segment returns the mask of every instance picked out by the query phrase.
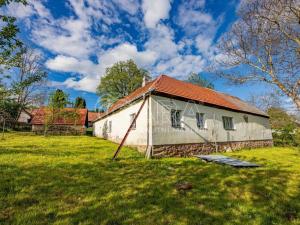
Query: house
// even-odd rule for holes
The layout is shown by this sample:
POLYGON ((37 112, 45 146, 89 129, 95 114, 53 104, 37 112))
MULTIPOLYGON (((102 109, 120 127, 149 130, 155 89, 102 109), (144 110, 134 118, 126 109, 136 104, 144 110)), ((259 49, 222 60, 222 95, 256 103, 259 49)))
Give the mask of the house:
POLYGON ((18 118, 17 122, 24 124, 29 124, 32 118, 32 115, 29 110, 24 110, 26 109, 22 110, 18 118))
POLYGON ((103 113, 97 112, 93 112, 89 111, 88 114, 88 127, 92 127, 93 125, 93 121, 94 121, 100 117, 101 117, 101 114, 103 113))
POLYGON ((208 154, 208 153, 246 148, 271 146, 273 145, 272 136, 268 115, 236 97, 172 78, 165 75, 161 75, 156 79, 145 84, 127 96, 119 100, 115 103, 99 118, 93 123, 93 132, 95 136, 108 139, 115 142, 120 143, 125 135, 127 130, 141 107, 140 113, 133 124, 129 134, 124 145, 133 146, 143 152, 149 157, 178 156, 189 156, 197 154, 208 154))
POLYGON ((31 122, 32 126, 32 131, 36 133, 44 133, 45 129, 47 130, 47 133, 54 134, 85 134, 88 123, 88 111, 89 110, 85 109, 65 108, 59 111, 54 113, 51 109, 46 107, 42 107, 37 109, 33 117, 31 122))
POLYGON ((22 124, 30 124, 32 119, 36 112, 40 111, 39 110, 38 108, 35 108, 31 109, 23 109, 20 114, 18 118, 18 122, 22 124))

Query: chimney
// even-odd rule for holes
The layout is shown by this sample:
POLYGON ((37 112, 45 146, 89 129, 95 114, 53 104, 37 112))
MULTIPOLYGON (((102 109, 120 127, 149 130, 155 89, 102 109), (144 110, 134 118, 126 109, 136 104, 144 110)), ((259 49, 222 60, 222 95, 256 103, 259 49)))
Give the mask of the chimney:
POLYGON ((149 79, 149 77, 148 76, 144 76, 143 79, 142 83, 142 87, 143 87, 148 83, 149 79))

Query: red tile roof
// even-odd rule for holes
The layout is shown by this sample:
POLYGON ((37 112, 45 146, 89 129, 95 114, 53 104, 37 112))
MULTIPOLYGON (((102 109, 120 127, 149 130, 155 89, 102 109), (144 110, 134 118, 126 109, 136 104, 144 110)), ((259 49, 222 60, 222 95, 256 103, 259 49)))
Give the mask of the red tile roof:
POLYGON ((102 116, 103 113, 97 112, 88 112, 88 121, 91 122, 92 122, 102 116))
MULTIPOLYGON (((76 122, 74 118, 72 118, 65 116, 61 116, 55 119, 54 123, 52 124, 57 125, 84 125, 86 124, 87 114, 88 113, 87 109, 76 109, 79 116, 78 117, 76 122)), ((45 117, 48 113, 50 115, 51 112, 49 108, 45 107, 41 107, 41 108, 35 110, 31 123, 31 124, 36 125, 43 125, 45 121, 45 117)), ((73 108, 64 108, 63 110, 66 112, 75 112, 75 109, 73 108)))
POLYGON ((160 75, 159 77, 134 91, 130 94, 114 103, 103 116, 107 115, 116 110, 126 105, 145 94, 148 92, 153 91, 153 93, 158 95, 161 94, 169 96, 177 97, 202 103, 208 105, 219 107, 231 110, 244 112, 264 116, 269 116, 267 114, 253 106, 243 101, 236 97, 207 88, 202 87, 186 82, 175 79, 165 75, 160 75))
POLYGON ((29 109, 26 111, 32 115, 30 116, 34 116, 39 110, 39 108, 34 108, 36 109, 29 109))

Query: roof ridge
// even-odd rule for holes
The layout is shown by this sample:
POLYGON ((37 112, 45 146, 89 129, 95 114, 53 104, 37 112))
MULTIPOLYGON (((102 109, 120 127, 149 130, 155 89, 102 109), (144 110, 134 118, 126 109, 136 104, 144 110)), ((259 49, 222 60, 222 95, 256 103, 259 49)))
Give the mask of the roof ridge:
POLYGON ((155 85, 154 90, 162 79, 164 75, 165 76, 167 76, 162 74, 158 76, 158 77, 153 80, 154 81, 150 87, 149 90, 151 90, 151 88, 153 85, 154 87, 155 85))
POLYGON ((187 81, 179 80, 164 74, 161 74, 143 86, 135 90, 128 95, 120 99, 111 106, 104 114, 107 115, 120 108, 140 98, 153 91, 159 93, 168 95, 172 95, 194 100, 216 106, 220 106, 227 109, 236 110, 243 112, 247 112, 252 113, 257 115, 261 115, 265 116, 265 114, 256 107, 241 99, 235 96, 219 91, 204 87, 191 83, 187 81))

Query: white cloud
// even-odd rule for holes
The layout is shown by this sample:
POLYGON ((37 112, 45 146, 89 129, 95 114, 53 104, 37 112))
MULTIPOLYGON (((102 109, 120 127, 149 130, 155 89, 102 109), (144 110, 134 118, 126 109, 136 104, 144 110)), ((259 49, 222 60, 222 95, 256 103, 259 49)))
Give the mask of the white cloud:
POLYGON ((211 37, 204 35, 201 34, 197 36, 196 41, 196 46, 199 51, 203 53, 207 53, 208 52, 210 47, 211 47, 212 41, 212 37, 211 37))
POLYGON ((34 28, 32 32, 34 41, 43 47, 55 53, 63 54, 80 58, 88 58, 90 54, 94 51, 96 43, 95 39, 92 38, 89 30, 86 23, 81 20, 63 20, 65 19, 56 22, 63 28, 59 29, 58 30, 56 26, 52 26, 48 24, 42 24, 38 27, 34 28))
POLYGON ((29 17, 34 14, 34 10, 32 6, 26 6, 22 4, 13 2, 12 3, 8 5, 6 10, 6 14, 17 17, 17 18, 22 19, 29 17))
POLYGON ((88 76, 86 76, 79 80, 77 80, 74 78, 69 78, 62 83, 62 85, 66 86, 68 88, 90 92, 95 92, 97 87, 99 84, 99 79, 96 79, 92 77, 88 76))
POLYGON ((5 12, 8 16, 9 15, 16 17, 20 19, 24 19, 36 14, 41 17, 50 17, 50 15, 49 10, 46 9, 42 3, 42 1, 27 0, 27 5, 25 5, 18 3, 13 2, 8 5, 5 12))
MULTIPOLYGON (((205 0, 199 1, 195 1, 189 2, 185 2, 179 6, 178 13, 174 21, 185 31, 186 35, 191 36, 199 35, 203 42, 205 36, 205 41, 204 45, 208 45, 208 37, 212 40, 214 36, 219 24, 209 13, 205 12, 205 0)), ((198 43, 201 49, 204 46, 198 43)))
POLYGON ((94 24, 101 24, 101 27, 105 28, 108 33, 110 29, 109 25, 120 22, 118 16, 120 15, 115 11, 114 6, 111 1, 104 1, 88 0, 84 1, 80 0, 70 0, 65 2, 76 16, 62 17, 57 19, 53 18, 50 12, 46 9, 42 3, 37 1, 33 5, 38 17, 37 19, 32 21, 33 26, 31 32, 33 41, 42 47, 45 48, 54 53, 70 56, 82 59, 87 59, 92 55, 96 55, 97 50, 99 50, 102 43, 109 44, 117 43, 114 36, 111 41, 107 37, 94 35, 96 34, 91 32, 94 24))
POLYGON ((105 66, 110 66, 114 64, 115 62, 122 61, 130 59, 132 59, 140 66, 144 67, 153 64, 157 57, 156 53, 155 52, 150 50, 142 51, 138 51, 136 46, 128 43, 124 43, 124 44, 119 45, 114 48, 107 51, 100 55, 100 63, 105 66))
POLYGON ((142 7, 144 15, 144 20, 146 27, 151 28, 155 28, 155 27, 159 22, 162 19, 167 19, 169 16, 169 12, 171 8, 171 5, 170 0, 155 0, 157 1, 149 0, 143 0, 142 7))
POLYGON ((63 82, 55 82, 54 84, 58 86, 61 85, 65 86, 68 88, 72 88, 85 91, 91 92, 95 92, 96 88, 99 83, 100 77, 100 71, 103 70, 100 65, 96 64, 89 60, 79 60, 73 57, 64 56, 62 55, 57 55, 54 59, 50 59, 45 63, 46 67, 54 71, 74 73, 83 75, 78 79, 71 77, 63 82))
POLYGON ((96 88, 105 72, 106 68, 117 62, 132 59, 136 62, 138 66, 146 69, 155 76, 162 73, 182 78, 192 72, 201 72, 205 64, 204 52, 210 52, 215 31, 216 23, 210 14, 203 12, 204 0, 192 0, 191 4, 183 3, 179 8, 180 19, 176 23, 191 35, 180 40, 175 40, 175 33, 173 29, 160 21, 168 18, 172 0, 159 0, 155 1, 143 0, 141 6, 139 0, 69 0, 65 3, 71 12, 70 16, 58 17, 53 17, 50 12, 44 5, 44 1, 38 1, 30 0, 31 11, 24 13, 23 18, 30 18, 31 27, 30 34, 31 39, 38 45, 56 55, 46 61, 45 65, 50 70, 69 73, 69 78, 62 82, 53 82, 53 85, 61 85, 74 89, 95 92, 96 88), (127 33, 131 26, 140 34, 136 37, 127 33), (193 29, 199 26, 204 29, 197 34, 193 33, 193 29), (121 24, 125 12, 129 22, 121 24), (201 55, 194 55, 194 46, 198 49, 201 55), (123 30, 120 26, 127 27, 123 30), (123 14, 119 13, 121 8, 123 14))
POLYGON ((38 15, 43 18, 46 18, 51 19, 52 17, 51 13, 50 12, 42 3, 43 1, 30 0, 29 2, 28 0, 29 5, 32 5, 34 9, 37 14, 38 15))
POLYGON ((98 69, 96 64, 89 60, 79 60, 73 57, 66 56, 62 55, 57 55, 54 59, 50 59, 46 61, 45 65, 50 69, 55 71, 66 72, 72 72, 90 76, 97 76, 97 71, 98 69))
POLYGON ((145 47, 154 51, 158 54, 161 59, 165 59, 173 56, 176 55, 179 47, 177 45, 174 41, 174 34, 171 28, 168 28, 167 26, 159 24, 156 28, 151 30, 149 40, 145 43, 145 47))
POLYGON ((122 9, 132 15, 136 14, 139 8, 139 2, 136 0, 114 0, 112 1, 122 9))
POLYGON ((100 78, 105 72, 106 68, 111 66, 116 62, 125 60, 132 59, 140 66, 145 68, 151 66, 155 62, 156 58, 156 53, 149 50, 143 51, 138 51, 135 45, 125 43, 103 52, 99 57, 99 62, 98 64, 86 59, 80 60, 74 57, 59 55, 52 59, 47 60, 46 64, 47 68, 55 71, 64 72, 71 72, 80 74, 84 75, 81 78, 77 79, 71 77, 62 83, 63 84, 70 88, 72 88, 86 91, 95 92, 97 85, 99 84, 100 78))
POLYGON ((158 74, 163 73, 169 74, 169 75, 177 77, 182 78, 186 77, 189 73, 194 72, 200 72, 202 71, 205 64, 205 60, 200 56, 190 55, 177 55, 177 56, 168 60, 159 62, 155 69, 157 69, 156 70, 158 74))

